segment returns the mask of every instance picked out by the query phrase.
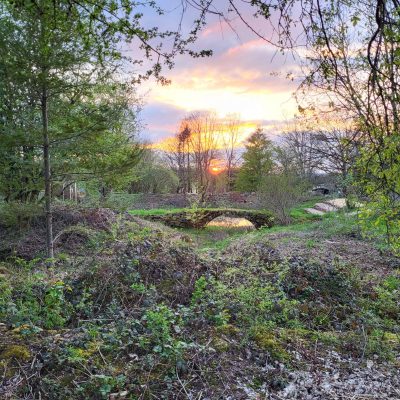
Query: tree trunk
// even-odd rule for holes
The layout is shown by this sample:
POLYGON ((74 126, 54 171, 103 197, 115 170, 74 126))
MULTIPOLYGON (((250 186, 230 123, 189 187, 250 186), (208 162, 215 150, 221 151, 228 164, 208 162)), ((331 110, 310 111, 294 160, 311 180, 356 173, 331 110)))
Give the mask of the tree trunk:
POLYGON ((189 143, 187 143, 187 189, 188 193, 191 193, 192 189, 191 180, 190 163, 190 154, 189 143))
POLYGON ((49 137, 48 130, 48 103, 47 92, 46 88, 43 88, 42 93, 41 104, 42 118, 43 140, 43 154, 44 168, 45 190, 45 202, 46 224, 46 242, 47 258, 54 258, 53 233, 52 212, 51 205, 52 201, 51 178, 50 153, 49 137))

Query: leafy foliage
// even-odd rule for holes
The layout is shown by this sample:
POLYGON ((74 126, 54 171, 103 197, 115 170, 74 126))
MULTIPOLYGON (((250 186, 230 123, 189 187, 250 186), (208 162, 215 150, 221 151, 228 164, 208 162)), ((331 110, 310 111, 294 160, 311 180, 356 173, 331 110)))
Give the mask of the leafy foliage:
POLYGON ((106 59, 99 59, 98 47, 94 46, 96 39, 89 35, 89 21, 82 17, 66 18, 66 5, 59 4, 60 9, 53 15, 48 8, 53 6, 46 2, 42 4, 42 15, 34 6, 20 10, 5 2, 1 6, 2 19, 0 26, 2 47, 6 54, 0 65, 0 74, 3 78, 0 92, 1 102, 1 156, 0 192, 6 200, 35 201, 44 185, 42 170, 42 127, 40 107, 43 102, 42 88, 47 89, 49 132, 51 150, 53 182, 60 182, 60 186, 77 180, 96 177, 101 180, 103 185, 115 185, 138 162, 139 147, 131 142, 136 131, 135 109, 131 109, 130 102, 133 97, 133 88, 126 82, 117 79, 113 71, 118 63, 111 51, 106 59), (21 58, 22 53, 24 58, 24 65, 19 65, 17 60, 21 58), (40 31, 36 17, 38 12, 42 16, 39 20, 40 31))

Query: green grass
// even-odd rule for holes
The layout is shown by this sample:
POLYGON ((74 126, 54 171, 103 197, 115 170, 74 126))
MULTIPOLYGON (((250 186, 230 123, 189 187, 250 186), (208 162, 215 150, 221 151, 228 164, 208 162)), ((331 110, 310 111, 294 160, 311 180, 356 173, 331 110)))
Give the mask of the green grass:
MULTIPOLYGON (((201 207, 197 209, 195 208, 168 208, 146 209, 133 209, 129 210, 129 214, 138 216, 157 215, 163 215, 172 213, 187 212, 194 212, 197 210, 233 210, 249 212, 263 212, 267 210, 247 209, 231 208, 227 207, 225 208, 221 208, 201 207)), ((326 200, 326 197, 321 197, 319 196, 301 203, 297 205, 290 210, 290 214, 294 221, 295 222, 310 221, 319 219, 321 217, 307 213, 304 209, 307 208, 311 208, 317 203, 326 200)))
POLYGON ((312 231, 320 223, 321 217, 320 218, 302 222, 293 223, 289 225, 277 225, 269 229, 263 228, 255 232, 263 235, 269 233, 287 232, 291 232, 312 231))
POLYGON ((271 233, 286 232, 313 232, 317 233, 322 237, 327 238, 344 235, 345 236, 355 236, 359 235, 359 229, 356 215, 352 215, 344 211, 339 211, 335 212, 327 213, 325 215, 319 216, 317 220, 311 220, 303 222, 299 222, 284 226, 275 226, 269 229, 263 228, 251 234, 258 234, 263 235, 271 233))
MULTIPOLYGON (((192 236, 194 241, 198 244, 201 249, 208 249, 223 250, 233 241, 244 235, 247 235, 255 239, 278 233, 310 233, 322 238, 328 239, 337 236, 359 236, 359 230, 357 222, 357 217, 342 211, 325 214, 317 219, 294 223, 286 226, 278 225, 271 228, 263 228, 249 232, 234 230, 234 228, 228 228, 210 227, 200 231, 194 229, 187 233, 192 236), (220 234, 218 235, 222 236, 222 231, 225 230, 225 235, 219 239, 215 233, 219 230, 220 234)), ((314 239, 307 239, 306 246, 310 248, 317 244, 314 239)))
POLYGON ((292 223, 295 224, 303 222, 320 220, 321 216, 311 214, 305 211, 306 208, 313 208, 316 203, 325 201, 326 197, 319 196, 309 200, 301 203, 297 205, 290 210, 290 216, 292 219, 292 223))
MULTIPOLYGON (((329 215, 334 213, 328 213, 323 217, 307 213, 304 209, 311 208, 317 203, 326 200, 326 197, 319 196, 301 203, 292 208, 290 212, 292 219, 292 223, 286 226, 278 225, 271 228, 263 228, 256 231, 249 232, 249 229, 234 227, 218 227, 214 226, 201 229, 177 229, 181 232, 189 235, 199 249, 204 250, 210 249, 221 250, 225 248, 234 240, 243 235, 263 236, 270 233, 285 232, 299 232, 314 231, 319 229, 322 220, 330 218, 329 215)), ((138 216, 159 215, 164 215, 172 213, 187 212, 193 212, 197 209, 185 208, 162 208, 146 210, 140 209, 128 211, 132 215, 138 216)), ((336 221, 332 224, 331 220, 323 226, 331 233, 336 229, 349 230, 348 223, 336 221)), ((251 211, 258 212, 262 212, 262 210, 242 210, 247 212, 251 211)), ((216 210, 216 208, 203 208, 203 210, 216 210)))
POLYGON ((196 243, 197 247, 202 250, 214 249, 215 250, 222 250, 229 245, 232 240, 236 239, 249 232, 247 228, 229 227, 210 226, 203 229, 177 229, 181 232, 190 236, 194 243, 196 243))

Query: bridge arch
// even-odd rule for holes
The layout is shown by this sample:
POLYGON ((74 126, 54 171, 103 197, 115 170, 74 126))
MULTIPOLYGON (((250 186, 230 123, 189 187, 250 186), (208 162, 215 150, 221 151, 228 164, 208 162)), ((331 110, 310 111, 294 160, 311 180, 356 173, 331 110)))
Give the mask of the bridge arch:
POLYGON ((251 230, 255 229, 255 227, 253 223, 247 219, 242 217, 238 218, 239 217, 227 217, 223 215, 218 217, 217 217, 205 225, 205 228, 213 227, 217 227, 232 228, 240 230, 251 230))
POLYGON ((252 223, 256 229, 263 227, 272 227, 274 223, 271 213, 267 211, 232 209, 186 209, 188 210, 183 210, 167 212, 164 214, 148 214, 142 217, 157 222, 163 223, 168 226, 179 228, 195 228, 200 229, 205 227, 210 222, 216 218, 222 216, 237 218, 242 218, 246 219, 252 223))

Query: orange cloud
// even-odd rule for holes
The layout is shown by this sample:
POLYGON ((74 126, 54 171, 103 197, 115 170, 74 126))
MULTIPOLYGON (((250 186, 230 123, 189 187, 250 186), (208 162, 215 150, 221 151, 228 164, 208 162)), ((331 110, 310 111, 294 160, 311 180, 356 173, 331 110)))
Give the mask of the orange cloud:
MULTIPOLYGON (((238 130, 238 134, 237 147, 242 147, 244 143, 251 133, 257 128, 258 124, 253 121, 245 121, 239 123, 238 130)), ((223 150, 227 141, 229 137, 229 133, 226 126, 223 125, 224 119, 220 119, 220 128, 215 132, 215 142, 213 146, 215 150, 223 150)), ((166 151, 168 152, 173 151, 176 147, 176 140, 174 136, 170 136, 166 138, 154 143, 150 144, 148 147, 157 150, 166 151)))

